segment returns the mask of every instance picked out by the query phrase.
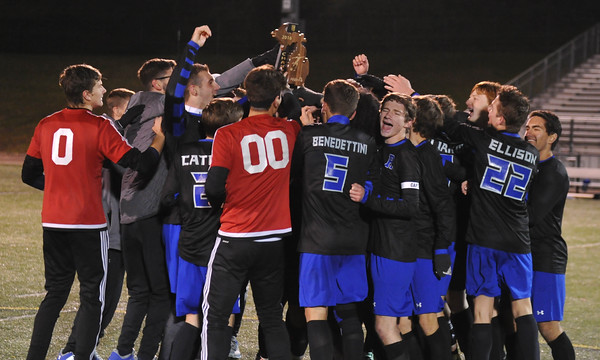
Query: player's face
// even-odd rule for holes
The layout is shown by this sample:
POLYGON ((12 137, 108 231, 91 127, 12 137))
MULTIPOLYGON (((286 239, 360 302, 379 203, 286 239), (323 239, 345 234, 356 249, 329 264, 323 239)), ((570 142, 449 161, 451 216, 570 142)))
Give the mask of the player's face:
POLYGON ((93 109, 98 108, 103 106, 103 96, 106 92, 106 89, 103 87, 102 80, 98 80, 95 84, 91 91, 88 91, 88 96, 90 97, 86 99, 92 107, 93 109))
POLYGON ((544 119, 538 116, 534 116, 529 118, 527 122, 526 127, 525 139, 534 146, 535 146, 538 151, 541 152, 545 149, 551 147, 551 142, 548 141, 550 137, 547 132, 545 123, 544 119))
POLYGON ((213 78, 211 74, 206 71, 201 71, 198 75, 201 85, 197 86, 198 95, 200 99, 202 104, 202 108, 206 107, 210 102, 216 95, 220 87, 213 78))
POLYGON ((498 110, 499 104, 499 99, 497 96, 488 107, 488 115, 489 117, 488 124, 498 130, 503 124, 504 120, 502 116, 500 115, 498 110))
POLYGON ((482 112, 488 110, 489 102, 487 96, 484 94, 478 93, 477 91, 473 91, 470 95, 469 99, 466 101, 467 109, 468 114, 469 112, 468 121, 474 122, 479 118, 482 112))
POLYGON ((405 122, 407 113, 404 105, 394 101, 387 101, 382 107, 380 111, 380 135, 384 138, 386 143, 391 144, 398 142, 405 138, 405 122))

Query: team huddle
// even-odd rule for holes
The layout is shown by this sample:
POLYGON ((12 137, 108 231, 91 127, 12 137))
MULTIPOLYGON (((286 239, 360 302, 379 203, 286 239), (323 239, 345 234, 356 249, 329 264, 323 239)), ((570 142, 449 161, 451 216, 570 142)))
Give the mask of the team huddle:
POLYGON ((483 80, 472 88, 464 113, 446 95, 419 95, 402 75, 373 76, 365 54, 353 58, 354 78, 328 81, 321 94, 301 86, 292 87, 275 67, 278 46, 213 77, 198 53, 212 33, 207 25, 197 27, 178 61, 151 58, 137 72, 145 91, 113 90, 107 97, 108 114, 97 116, 91 113, 103 105, 102 73, 85 64, 68 66, 59 77, 69 106, 43 119, 36 128, 23 165, 22 181, 44 191, 42 214, 46 295, 36 316, 27 359, 45 359, 56 321, 69 293, 76 273, 80 282, 80 305, 69 340, 56 359, 101 359, 95 349, 117 307, 125 272, 129 297, 118 343, 108 359, 223 359, 241 357, 236 336, 244 309, 247 284, 251 286, 259 322, 257 359, 302 359, 309 348, 311 359, 457 359, 539 359, 538 330, 550 346, 554 359, 575 359, 574 347, 560 325, 564 309, 567 245, 560 233, 569 182, 565 167, 551 154, 561 134, 561 123, 554 113, 541 110, 530 111, 529 100, 516 87, 483 80), (141 331, 138 351, 133 348, 141 331))

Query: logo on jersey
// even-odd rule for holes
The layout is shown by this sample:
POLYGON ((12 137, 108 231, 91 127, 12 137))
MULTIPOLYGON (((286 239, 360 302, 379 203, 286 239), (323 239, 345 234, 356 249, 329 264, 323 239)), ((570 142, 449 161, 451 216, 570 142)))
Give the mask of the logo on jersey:
POLYGON ((393 164, 395 157, 395 155, 393 154, 389 154, 388 159, 384 165, 384 167, 390 170, 393 170, 393 164))

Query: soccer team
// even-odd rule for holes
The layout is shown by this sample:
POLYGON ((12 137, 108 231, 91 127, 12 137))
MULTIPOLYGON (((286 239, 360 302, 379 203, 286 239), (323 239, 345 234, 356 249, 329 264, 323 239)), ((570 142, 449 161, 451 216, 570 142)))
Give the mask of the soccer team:
POLYGON ((487 81, 476 84, 462 113, 446 95, 418 95, 401 75, 371 76, 366 55, 353 58, 354 79, 329 81, 320 95, 303 87, 290 89, 283 74, 274 68, 277 47, 212 77, 207 66, 197 64, 200 50, 212 33, 207 25, 196 28, 179 61, 151 58, 137 74, 146 90, 133 94, 120 88, 107 96, 109 114, 102 118, 91 113, 103 105, 102 73, 86 64, 68 66, 59 77, 69 107, 43 119, 36 128, 23 165, 22 181, 45 192, 42 210, 46 295, 35 319, 28 359, 45 359, 57 317, 65 303, 76 273, 81 285, 80 304, 71 337, 56 359, 101 359, 94 349, 114 312, 114 299, 105 310, 105 299, 113 299, 121 292, 124 262, 129 297, 119 341, 109 360, 153 359, 159 350, 158 359, 222 359, 240 357, 236 337, 247 282, 251 285, 259 322, 260 358, 302 359, 308 344, 311 359, 361 359, 368 355, 380 359, 450 359, 459 354, 452 333, 467 359, 539 359, 538 329, 551 348, 554 359, 575 359, 574 347, 560 325, 564 308, 567 247, 561 235, 562 214, 569 185, 565 167, 551 154, 561 134, 560 120, 550 111, 530 111, 528 100, 517 88, 487 81), (109 245, 110 231, 121 235, 119 245, 109 245), (138 353, 132 349, 145 319, 138 353), (110 206, 110 197, 120 199, 120 209, 110 206), (114 220, 114 211, 120 212, 120 224, 114 220), (284 323, 282 314, 284 303, 288 309, 284 323))

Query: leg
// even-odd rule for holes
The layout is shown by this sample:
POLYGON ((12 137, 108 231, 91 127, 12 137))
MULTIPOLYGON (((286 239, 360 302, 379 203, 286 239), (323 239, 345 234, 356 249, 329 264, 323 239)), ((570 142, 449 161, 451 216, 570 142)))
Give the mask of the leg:
MULTIPOLYGON (((377 315, 375 317, 375 329, 384 346, 386 346, 403 340, 401 336, 400 332, 397 326, 397 322, 398 318, 394 317, 377 315)), ((406 333, 410 331, 410 330, 404 332, 406 333)))
POLYGON ((493 311, 494 299, 495 298, 483 295, 475 296, 474 303, 474 324, 471 333, 471 337, 469 341, 471 347, 469 351, 471 359, 475 360, 484 359, 489 359, 492 346, 492 333, 491 322, 493 311))
POLYGON ((74 260, 80 285, 80 304, 77 315, 76 334, 75 339, 76 343, 74 354, 76 360, 83 359, 89 359, 97 344, 100 332, 106 281, 106 270, 108 263, 108 231, 86 232, 73 238, 71 244, 73 250, 77 255, 74 260))
POLYGON ((327 307, 305 307, 305 313, 307 324, 307 328, 308 340, 311 353, 311 359, 320 360, 329 360, 333 358, 333 342, 328 323, 327 322, 327 317, 328 311, 327 307))
POLYGON ((538 322, 538 329, 550 347, 551 347, 553 359, 558 360, 575 360, 575 352, 572 344, 566 333, 563 331, 559 321, 549 321, 547 322, 538 322))
POLYGON ((228 320, 242 285, 246 278, 248 265, 246 257, 253 254, 248 254, 251 244, 244 240, 223 242, 218 236, 208 266, 206 282, 204 287, 202 308, 204 317, 202 327, 201 344, 202 352, 201 356, 202 360, 211 359, 221 360, 227 358, 230 349, 231 331, 228 325, 228 320))
POLYGON ((123 321, 121 331, 118 342, 117 349, 120 355, 125 356, 132 353, 134 344, 138 336, 143 321, 147 313, 149 294, 150 290, 146 278, 143 259, 143 243, 138 233, 139 229, 139 224, 135 222, 131 224, 124 224, 122 227, 122 249, 125 268, 127 275, 128 301, 125 315, 123 321))
POLYGON ((515 344, 515 351, 524 359, 539 359, 540 356, 536 322, 532 314, 532 306, 529 298, 514 300, 512 303, 513 315, 515 318, 516 325, 515 344))
POLYGON ((249 279, 251 284, 258 317, 265 336, 265 342, 270 359, 288 359, 290 356, 290 346, 289 337, 284 323, 282 317, 283 308, 281 304, 283 293, 283 288, 284 266, 283 260, 284 256, 284 246, 283 241, 274 241, 276 242, 260 243, 254 244, 255 258, 253 266, 249 274, 249 279))
POLYGON ((67 240, 62 236, 62 232, 43 230, 43 247, 45 271, 45 288, 47 293, 39 308, 34 321, 34 325, 31 340, 27 357, 28 360, 45 359, 52 335, 53 330, 61 310, 66 302, 75 276, 75 268, 72 260, 74 256, 67 240))
POLYGON ((336 317, 340 319, 339 324, 341 329, 342 335, 344 359, 361 359, 363 346, 364 336, 361 323, 358 314, 358 310, 357 303, 344 304, 336 305, 335 310, 336 317))
POLYGON ((122 253, 121 250, 109 249, 108 254, 108 267, 106 287, 105 306, 102 316, 101 337, 103 336, 104 330, 110 323, 113 317, 119 302, 122 290, 124 278, 124 269, 122 253))
POLYGON ((157 352, 160 343, 162 339, 166 322, 172 305, 170 295, 170 288, 166 264, 166 257, 161 235, 162 227, 160 219, 156 216, 151 218, 145 219, 140 221, 141 236, 143 236, 143 248, 142 252, 144 268, 150 291, 148 301, 148 305, 143 334, 140 344, 138 358, 141 360, 151 360, 157 352))

